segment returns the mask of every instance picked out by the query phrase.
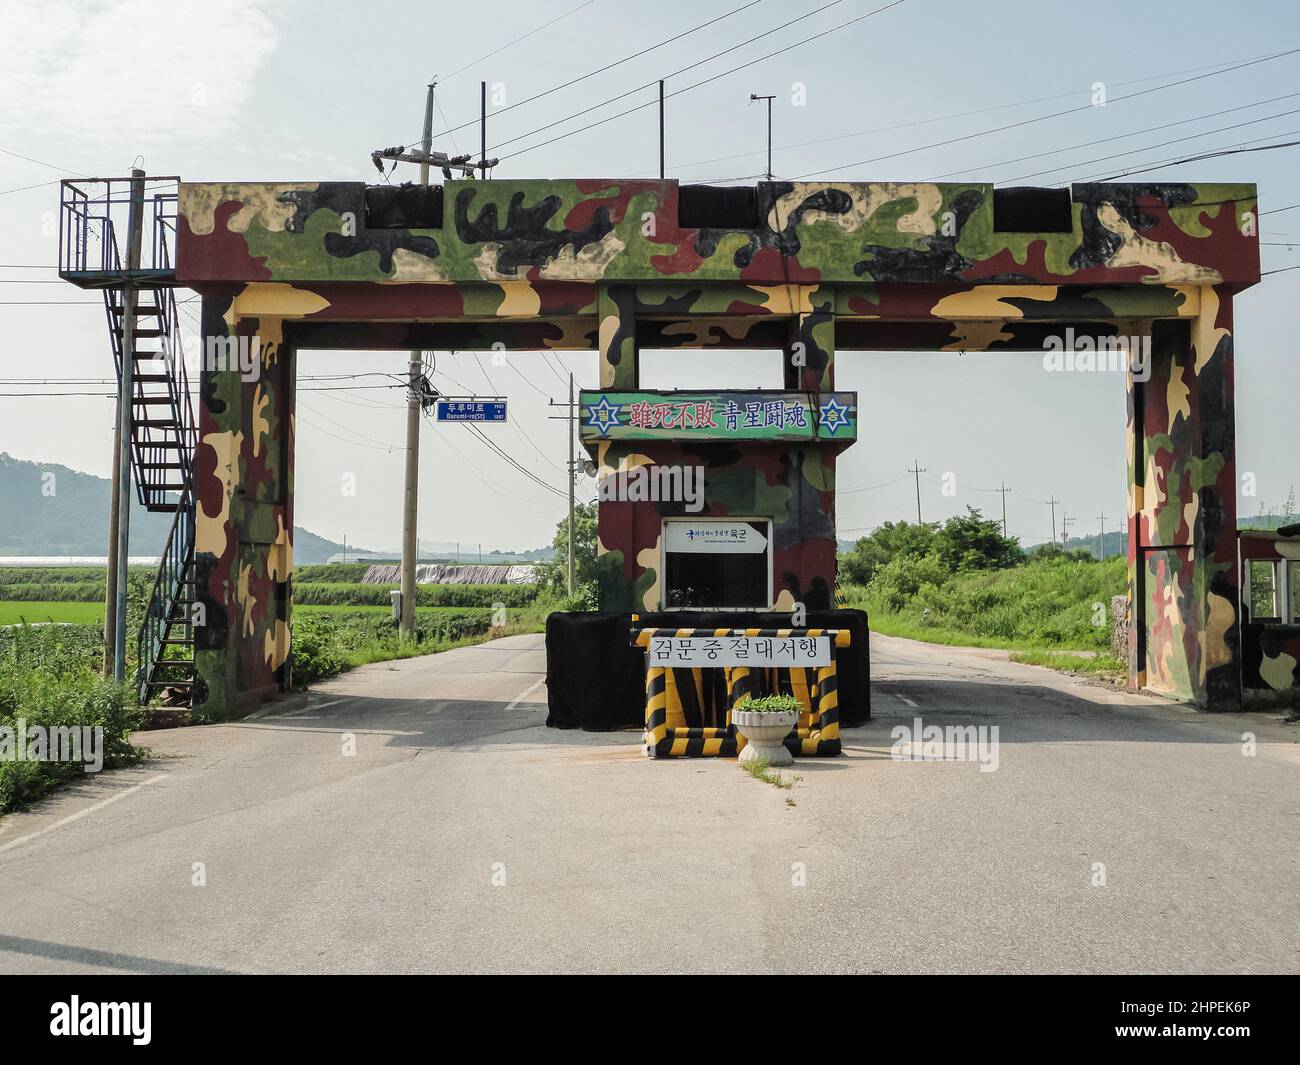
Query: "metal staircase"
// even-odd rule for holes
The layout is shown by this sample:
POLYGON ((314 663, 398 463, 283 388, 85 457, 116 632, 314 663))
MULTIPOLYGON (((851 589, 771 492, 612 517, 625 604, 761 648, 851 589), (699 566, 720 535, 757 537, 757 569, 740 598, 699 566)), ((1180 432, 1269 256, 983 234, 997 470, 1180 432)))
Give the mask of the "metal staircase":
POLYGON ((137 209, 143 210, 143 237, 139 264, 131 269, 123 266, 117 234, 126 232, 133 178, 64 180, 60 218, 60 276, 82 288, 102 290, 115 367, 120 384, 125 360, 131 369, 132 401, 129 432, 132 477, 140 503, 148 511, 175 514, 138 638, 136 688, 142 705, 164 691, 173 703, 188 703, 194 680, 195 579, 194 562, 195 511, 194 472, 197 433, 174 292, 175 281, 174 256, 178 178, 134 179, 144 185, 143 197, 137 187, 137 209), (128 316, 134 316, 130 350, 125 350, 128 316), (127 288, 135 294, 133 311, 127 288))

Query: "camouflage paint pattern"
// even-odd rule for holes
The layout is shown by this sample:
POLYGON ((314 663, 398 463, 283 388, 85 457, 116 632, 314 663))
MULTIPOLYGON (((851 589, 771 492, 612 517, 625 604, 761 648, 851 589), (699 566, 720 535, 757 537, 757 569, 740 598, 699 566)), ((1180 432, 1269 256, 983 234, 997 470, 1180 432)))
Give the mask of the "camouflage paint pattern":
MULTIPOLYGON (((214 715, 281 682, 288 618, 289 572, 270 562, 291 550, 276 540, 279 519, 291 531, 293 347, 589 350, 597 353, 603 390, 636 390, 640 351, 661 347, 779 348, 784 352, 783 388, 832 391, 836 350, 1036 350, 1067 327, 1098 337, 1150 332, 1157 341, 1156 377, 1130 386, 1130 484, 1131 680, 1214 706, 1233 706, 1237 692, 1236 567, 1228 565, 1235 524, 1231 297, 1259 279, 1256 191, 1252 184, 1073 185, 1067 232, 1002 232, 995 227, 993 187, 988 184, 777 182, 759 184, 753 226, 683 227, 676 181, 571 180, 447 181, 440 226, 405 229, 369 228, 362 183, 181 184, 178 226, 177 280, 202 292, 218 327, 238 332, 275 322, 286 351, 264 374, 261 392, 203 374, 204 442, 199 469, 200 566, 213 607, 225 612, 224 628, 213 626, 198 657, 214 715)), ((772 516, 778 604, 828 602, 834 581, 834 450, 815 444, 607 443, 596 446, 601 467, 701 461, 709 468, 709 514, 772 516)), ((602 592, 607 606, 629 609, 657 601, 659 512, 612 502, 600 514, 602 592)))
MULTIPOLYGON (((1241 628, 1243 688, 1251 692, 1286 693, 1294 697, 1300 694, 1300 623, 1259 622, 1252 618, 1244 618, 1241 628)), ((1239 548, 1243 597, 1246 589, 1246 568, 1251 559, 1285 560, 1293 572, 1300 571, 1300 539, 1277 537, 1268 533, 1244 532, 1240 535, 1239 548)), ((1290 595, 1290 588, 1284 584, 1281 595, 1290 595)), ((1300 612, 1293 610, 1293 621, 1300 620, 1300 612)))
POLYGON ((1137 608, 1136 623, 1130 625, 1130 672, 1137 685, 1217 709, 1234 709, 1240 706, 1240 656, 1238 642, 1239 582, 1237 568, 1235 429, 1233 410, 1233 359, 1230 300, 1209 285, 1202 291, 1198 316, 1190 320, 1151 323, 1151 373, 1147 382, 1129 378, 1130 446, 1129 549, 1130 605, 1137 608))
POLYGON ((602 609, 652 613, 663 606, 662 541, 663 520, 669 517, 771 519, 772 607, 788 611, 800 602, 810 609, 830 609, 835 578, 836 556, 834 495, 835 457, 843 444, 779 442, 599 441, 588 446, 597 464, 597 480, 629 472, 641 466, 702 466, 705 472, 704 509, 689 513, 684 502, 602 501, 597 509, 598 576, 602 609))

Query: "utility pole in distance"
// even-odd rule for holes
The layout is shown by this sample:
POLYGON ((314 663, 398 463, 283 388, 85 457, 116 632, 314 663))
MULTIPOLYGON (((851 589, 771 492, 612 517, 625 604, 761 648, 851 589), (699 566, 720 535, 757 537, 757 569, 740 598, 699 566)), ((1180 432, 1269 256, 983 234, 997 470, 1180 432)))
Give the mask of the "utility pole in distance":
POLYGON ((1056 543, 1056 530, 1055 507, 1060 502, 1052 495, 1047 502, 1051 508, 1052 520, 1052 543, 1056 543))
POLYGON ((1061 522, 1062 522, 1062 549, 1066 551, 1068 543, 1068 527, 1075 519, 1070 518, 1067 513, 1063 510, 1061 522))
POLYGON ((573 421, 574 391, 574 382, 572 372, 569 376, 569 422, 568 431, 569 443, 568 488, 569 498, 568 551, 568 594, 573 596, 575 585, 575 501, 576 463, 573 421))
POLYGON ((914 467, 907 470, 915 475, 916 485, 917 519, 918 525, 922 523, 920 494, 919 483, 919 472, 927 472, 925 468, 919 466, 919 460, 914 459, 914 467))
POLYGON ((1103 562, 1106 556, 1105 547, 1105 537, 1106 533, 1104 508, 1100 513, 1101 542, 1100 543, 1100 558, 1103 562))
POLYGON ((1006 498, 1006 494, 1011 490, 1005 484, 1005 482, 1001 482, 1001 487, 997 490, 1001 496, 1002 508, 1002 517, 1003 537, 1007 538, 1006 498))
POLYGON ((774 95, 761 95, 751 93, 750 102, 761 100, 767 101, 767 157, 766 180, 771 183, 773 177, 772 170, 772 101, 776 99, 774 95))
MULTIPOLYGON (((568 547, 567 556, 567 587, 569 596, 574 593, 576 582, 575 529, 575 502, 577 467, 577 461, 575 453, 575 433, 576 407, 574 389, 574 378, 572 372, 569 376, 569 396, 567 405, 551 400, 548 405, 552 407, 563 406, 567 408, 563 419, 568 423, 569 449, 568 478, 569 512, 567 538, 568 547)), ((558 420, 558 416, 552 415, 550 420, 558 420)))

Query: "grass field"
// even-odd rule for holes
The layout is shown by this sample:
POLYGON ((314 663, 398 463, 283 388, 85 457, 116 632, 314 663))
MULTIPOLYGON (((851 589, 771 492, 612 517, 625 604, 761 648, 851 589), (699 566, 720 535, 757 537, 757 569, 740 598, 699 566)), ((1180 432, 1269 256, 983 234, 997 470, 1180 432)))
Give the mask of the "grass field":
POLYGON ((78 624, 102 624, 104 615, 103 603, 94 602, 36 601, 32 602, 16 601, 0 601, 0 626, 23 623, 62 622, 78 624))

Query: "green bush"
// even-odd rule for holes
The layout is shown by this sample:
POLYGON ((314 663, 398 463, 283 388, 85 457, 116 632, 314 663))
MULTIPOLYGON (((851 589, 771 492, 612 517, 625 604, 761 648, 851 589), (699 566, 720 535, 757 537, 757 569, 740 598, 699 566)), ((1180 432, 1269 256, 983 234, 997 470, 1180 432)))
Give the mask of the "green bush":
POLYGON ((492 609, 463 609, 416 615, 414 641, 401 641, 391 618, 382 613, 367 611, 296 614, 293 621, 291 648, 293 683, 297 686, 337 674, 361 662, 400 657, 403 652, 429 653, 456 641, 487 633, 492 623, 492 609))
POLYGON ((573 595, 560 595, 553 600, 555 604, 551 609, 561 612, 590 612, 599 610, 599 590, 597 582, 590 581, 577 586, 573 595))
MULTIPOLYGON (((28 566, 0 568, 0 587, 12 584, 37 584, 44 585, 68 583, 79 583, 105 579, 105 566, 55 567, 28 566)), ((133 567, 133 569, 142 569, 147 567, 133 567)))
POLYGON ((300 615, 294 619, 292 630, 292 676, 295 684, 304 684, 337 674, 346 668, 346 660, 339 646, 337 624, 333 618, 326 616, 300 615))
POLYGON ((1127 578, 1126 561, 1119 556, 1102 562, 1061 557, 1035 558, 1031 563, 1003 570, 954 573, 933 555, 919 558, 899 558, 880 568, 870 585, 842 588, 850 604, 865 606, 878 620, 887 614, 916 625, 1003 643, 1104 651, 1109 647, 1109 604, 1112 596, 1124 594, 1127 578))
POLYGON ((310 583, 319 582, 360 583, 371 564, 364 563, 340 563, 297 566, 291 574, 296 585, 299 581, 310 583))
POLYGON ((0 600, 8 601, 37 602, 45 601, 58 602, 103 602, 106 592, 105 581, 101 579, 97 581, 53 582, 48 584, 30 583, 12 583, 0 585, 0 600))
MULTIPOLYGON (((0 724, 16 730, 20 718, 27 727, 103 727, 105 769, 138 761, 143 753, 128 742, 131 731, 140 725, 140 713, 129 685, 118 685, 96 672, 101 652, 101 634, 94 626, 19 626, 0 633, 0 724)), ((0 761, 0 811, 9 810, 37 799, 59 783, 83 776, 83 764, 5 760, 0 761)))
MULTIPOLYGON (((467 607, 490 608, 499 602, 512 609, 523 607, 537 598, 537 585, 466 585, 416 585, 416 607, 467 607)), ((293 590, 294 601, 304 605, 357 606, 390 606, 392 593, 400 586, 388 584, 295 583, 293 590)))

